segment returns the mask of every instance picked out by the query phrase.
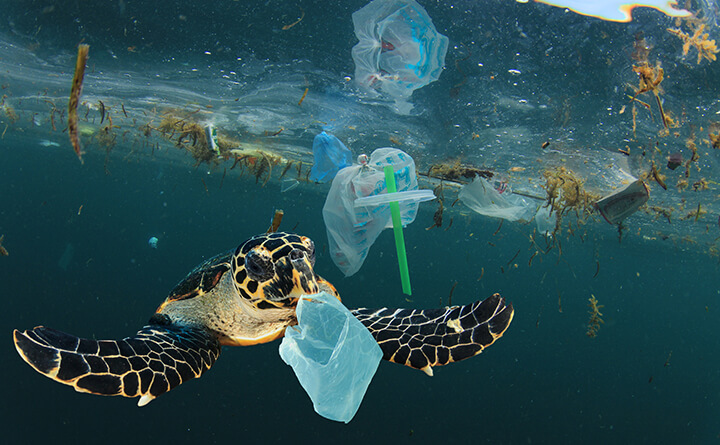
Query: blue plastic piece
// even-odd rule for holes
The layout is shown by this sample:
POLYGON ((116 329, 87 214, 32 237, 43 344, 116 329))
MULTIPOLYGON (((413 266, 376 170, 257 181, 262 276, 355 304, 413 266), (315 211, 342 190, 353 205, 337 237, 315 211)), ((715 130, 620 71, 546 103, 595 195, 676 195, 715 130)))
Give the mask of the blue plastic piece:
POLYGON ((314 164, 310 173, 309 179, 316 182, 327 182, 332 180, 340 169, 352 165, 352 152, 336 137, 323 131, 314 138, 313 146, 314 160, 314 164))
POLYGON ((292 367, 299 381, 311 399, 316 412, 326 418, 347 423, 353 418, 359 407, 382 357, 382 351, 370 333, 335 296, 322 292, 318 294, 303 296, 297 306, 298 325, 287 328, 279 349, 280 355, 284 362, 292 367))

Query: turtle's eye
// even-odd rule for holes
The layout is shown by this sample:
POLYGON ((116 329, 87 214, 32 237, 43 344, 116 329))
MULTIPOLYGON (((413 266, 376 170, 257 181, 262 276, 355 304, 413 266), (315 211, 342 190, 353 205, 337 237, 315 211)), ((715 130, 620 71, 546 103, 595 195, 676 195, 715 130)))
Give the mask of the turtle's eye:
POLYGON ((261 282, 271 279, 274 275, 274 267, 270 258, 252 249, 245 257, 245 267, 249 278, 261 282))
POLYGON ((314 268, 315 262, 315 247, 314 243, 311 239, 307 238, 304 239, 304 240, 307 247, 307 256, 310 262, 310 263, 314 268))

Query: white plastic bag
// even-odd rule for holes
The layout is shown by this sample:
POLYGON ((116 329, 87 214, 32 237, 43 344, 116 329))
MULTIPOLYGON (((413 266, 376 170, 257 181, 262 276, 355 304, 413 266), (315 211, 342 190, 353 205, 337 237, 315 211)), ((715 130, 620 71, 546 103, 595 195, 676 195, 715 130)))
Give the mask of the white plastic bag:
MULTIPOLYGON (((389 165, 393 167, 398 192, 418 189, 414 160, 403 151, 393 148, 381 148, 374 151, 366 165, 354 165, 340 170, 334 178, 323 209, 323 216, 327 231, 331 258, 346 276, 352 275, 360 269, 370 248, 383 229, 392 227, 391 211, 388 204, 376 206, 355 207, 355 200, 359 198, 386 193, 384 166, 389 165)), ((418 203, 414 201, 404 201, 399 203, 402 225, 412 224, 417 214, 418 203)))
POLYGON ((398 109, 402 112, 408 112, 413 107, 406 102, 414 90, 422 87, 438 79, 443 69, 448 45, 448 38, 438 33, 424 8, 414 0, 375 0, 353 14, 355 33, 360 42, 353 47, 352 54, 356 65, 355 78, 360 85, 379 90, 395 98, 398 102, 398 109))
POLYGON ((476 176, 472 182, 464 186, 459 193, 459 197, 463 203, 476 212, 483 215, 514 221, 522 219, 529 221, 532 217, 535 211, 535 206, 520 196, 512 194, 508 187, 501 193, 494 189, 490 183, 483 178, 476 176))
POLYGON ((382 358, 382 351, 376 341, 367 329, 337 298, 325 292, 303 296, 297 306, 298 325, 287 328, 279 349, 280 355, 284 362, 292 367, 299 381, 311 399, 316 412, 326 418, 347 423, 351 420, 357 411, 382 358))

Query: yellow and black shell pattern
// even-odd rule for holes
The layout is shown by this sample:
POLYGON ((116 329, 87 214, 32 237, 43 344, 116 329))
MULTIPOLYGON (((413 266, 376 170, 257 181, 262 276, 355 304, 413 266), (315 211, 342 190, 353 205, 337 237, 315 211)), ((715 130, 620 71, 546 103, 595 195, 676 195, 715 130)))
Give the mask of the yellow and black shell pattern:
POLYGON ((235 287, 238 293, 250 303, 259 309, 286 308, 295 307, 302 294, 314 294, 319 291, 318 280, 322 280, 313 271, 315 260, 315 249, 313 241, 306 237, 288 233, 277 232, 275 233, 258 235, 251 238, 237 248, 232 259, 232 268, 235 287))
POLYGON ((219 254, 209 259, 204 261, 194 268, 170 293, 167 298, 167 302, 178 301, 202 296, 214 288, 219 282, 222 277, 230 268, 230 262, 232 258, 232 250, 221 254, 219 254))
MULTIPOLYGON (((38 372, 77 391, 110 396, 140 397, 138 405, 142 406, 184 382, 200 376, 212 366, 219 357, 222 345, 258 344, 269 333, 281 333, 295 321, 294 310, 300 296, 324 290, 337 295, 334 287, 314 273, 315 247, 309 238, 289 233, 273 233, 253 236, 233 251, 218 255, 203 262, 176 286, 148 323, 133 336, 118 340, 84 339, 42 326, 13 333, 16 348, 21 357, 38 372), (224 343, 224 334, 208 321, 220 316, 222 322, 231 324, 236 333, 247 334, 253 325, 259 333, 248 342, 224 343)), ((501 337, 513 319, 514 308, 496 293, 485 300, 464 305, 436 309, 362 308, 352 310, 353 315, 368 329, 380 346, 385 360, 422 370, 431 376, 433 367, 460 361, 478 354, 501 337)), ((271 335, 268 341, 279 337, 271 335)))

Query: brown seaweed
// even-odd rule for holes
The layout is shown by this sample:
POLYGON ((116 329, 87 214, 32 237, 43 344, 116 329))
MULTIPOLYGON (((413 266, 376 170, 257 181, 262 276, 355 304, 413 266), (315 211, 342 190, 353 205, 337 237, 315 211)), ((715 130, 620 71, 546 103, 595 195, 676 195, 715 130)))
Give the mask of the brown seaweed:
POLYGON ((68 106, 68 132, 72 146, 81 163, 83 163, 81 146, 79 138, 79 128, 77 110, 82 90, 82 85, 89 52, 89 45, 85 44, 79 44, 78 49, 75 71, 72 83, 71 91, 68 106))

